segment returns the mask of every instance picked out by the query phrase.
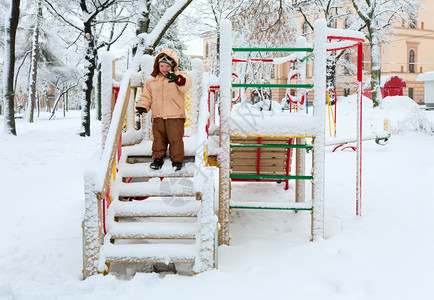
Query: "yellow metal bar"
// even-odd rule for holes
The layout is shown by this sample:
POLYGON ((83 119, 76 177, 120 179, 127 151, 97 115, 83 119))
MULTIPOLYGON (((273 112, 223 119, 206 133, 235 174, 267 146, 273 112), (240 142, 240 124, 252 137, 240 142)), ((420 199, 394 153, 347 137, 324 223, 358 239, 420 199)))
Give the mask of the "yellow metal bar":
POLYGON ((336 124, 335 120, 332 106, 330 97, 330 93, 328 92, 326 93, 327 97, 328 113, 329 129, 329 133, 330 137, 332 136, 331 127, 331 122, 333 122, 334 130, 334 134, 336 137, 336 124))

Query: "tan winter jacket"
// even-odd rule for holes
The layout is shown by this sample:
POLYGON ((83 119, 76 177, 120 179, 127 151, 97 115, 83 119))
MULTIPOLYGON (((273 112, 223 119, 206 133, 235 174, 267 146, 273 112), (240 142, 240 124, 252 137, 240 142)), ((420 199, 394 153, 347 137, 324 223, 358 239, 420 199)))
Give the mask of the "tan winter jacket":
POLYGON ((139 100, 136 106, 145 108, 148 112, 152 109, 152 118, 185 118, 185 110, 184 97, 186 92, 191 88, 192 82, 192 78, 185 72, 181 72, 177 71, 178 57, 175 51, 171 49, 163 49, 156 57, 154 63, 154 69, 151 77, 147 79, 144 86, 139 100), (158 60, 162 55, 166 55, 172 58, 176 64, 173 69, 174 73, 179 76, 180 75, 185 78, 185 84, 179 87, 175 82, 169 83, 169 79, 165 78, 159 71, 158 60))

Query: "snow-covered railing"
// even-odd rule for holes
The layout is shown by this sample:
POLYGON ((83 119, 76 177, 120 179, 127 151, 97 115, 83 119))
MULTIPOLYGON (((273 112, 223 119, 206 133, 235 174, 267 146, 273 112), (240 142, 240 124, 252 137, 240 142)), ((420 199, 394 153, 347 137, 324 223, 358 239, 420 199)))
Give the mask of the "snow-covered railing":
POLYGON ((232 40, 231 36, 232 26, 230 21, 226 19, 222 19, 220 26, 220 36, 222 37, 220 43, 220 76, 219 80, 220 90, 220 103, 219 107, 220 117, 220 141, 219 139, 220 152, 218 157, 218 161, 220 169, 219 176, 220 191, 219 208, 219 221, 221 228, 219 231, 219 242, 228 245, 230 237, 229 232, 229 216, 230 194, 230 124, 231 94, 232 54, 232 40))
POLYGON ((197 239, 200 248, 199 261, 195 261, 194 272, 201 272, 213 269, 215 262, 215 235, 217 228, 217 218, 214 213, 215 181, 216 169, 208 167, 206 161, 208 145, 208 139, 206 129, 209 121, 208 100, 208 74, 204 73, 203 61, 199 59, 192 59, 192 66, 193 70, 189 73, 193 76, 193 95, 199 98, 199 113, 197 125, 197 143, 195 157, 194 191, 197 199, 201 201, 201 209, 199 219, 201 229, 197 239))
POLYGON ((101 157, 93 167, 86 170, 84 175, 85 203, 85 211, 83 224, 84 242, 84 278, 98 273, 98 262, 99 254, 102 242, 102 201, 105 197, 108 190, 117 153, 125 118, 131 97, 130 71, 127 71, 123 77, 120 87, 118 98, 112 114, 111 121, 104 145, 101 157))
POLYGON ((105 196, 110 179, 112 173, 111 173, 117 152, 118 146, 124 123, 124 122, 128 107, 131 101, 131 88, 130 79, 131 81, 130 71, 127 71, 122 80, 120 87, 119 94, 112 116, 112 120, 105 144, 104 150, 101 156, 101 171, 104 170, 104 177, 98 177, 96 183, 96 187, 100 196, 105 196))
POLYGON ((204 180, 201 181, 200 193, 196 193, 196 197, 201 201, 201 209, 198 216, 200 227, 196 241, 200 250, 198 257, 192 270, 197 273, 211 270, 216 267, 216 258, 217 248, 216 241, 217 225, 218 219, 214 212, 214 200, 216 196, 216 188, 215 179, 217 175, 218 169, 210 167, 205 167, 198 170, 204 180))

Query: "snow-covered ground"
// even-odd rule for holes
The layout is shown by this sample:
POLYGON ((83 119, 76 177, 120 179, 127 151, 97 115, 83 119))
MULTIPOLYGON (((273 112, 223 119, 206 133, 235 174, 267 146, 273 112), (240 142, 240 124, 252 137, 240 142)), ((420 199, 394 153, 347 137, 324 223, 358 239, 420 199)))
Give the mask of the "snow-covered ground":
MULTIPOLYGON (((332 152, 330 147, 326 150, 325 240, 309 242, 310 216, 305 212, 259 211, 233 211, 231 217, 231 246, 220 246, 219 251, 219 269, 194 276, 167 275, 163 276, 153 273, 138 273, 130 280, 122 280, 110 275, 97 275, 82 281, 81 223, 84 209, 82 173, 90 156, 98 149, 100 141, 99 123, 94 120, 90 139, 77 136, 80 112, 71 112, 50 121, 45 113, 32 125, 17 118, 17 137, 0 133, 0 196, 1 206, 0 229, 0 299, 192 299, 430 299, 434 291, 434 203, 433 199, 434 157, 434 111, 424 111, 406 97, 394 97, 385 100, 382 109, 372 110, 367 99, 364 113, 366 126, 380 129, 385 118, 389 120, 393 134, 387 146, 380 146, 371 141, 363 142, 363 214, 361 218, 355 216, 355 152, 347 151, 332 152)), ((245 200, 250 197, 267 198, 282 198, 293 192, 292 188, 286 193, 281 185, 274 183, 235 183, 232 196, 238 200, 245 200)), ((354 99, 348 98, 338 101, 337 133, 341 137, 355 129, 354 99)))

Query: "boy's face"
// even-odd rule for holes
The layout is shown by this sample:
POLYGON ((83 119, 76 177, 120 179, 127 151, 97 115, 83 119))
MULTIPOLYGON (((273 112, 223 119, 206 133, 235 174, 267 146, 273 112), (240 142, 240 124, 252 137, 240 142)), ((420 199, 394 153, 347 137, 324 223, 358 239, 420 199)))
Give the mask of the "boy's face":
POLYGON ((159 68, 160 74, 161 72, 164 76, 170 71, 172 71, 172 69, 171 65, 168 64, 163 62, 160 62, 159 64, 159 68))

